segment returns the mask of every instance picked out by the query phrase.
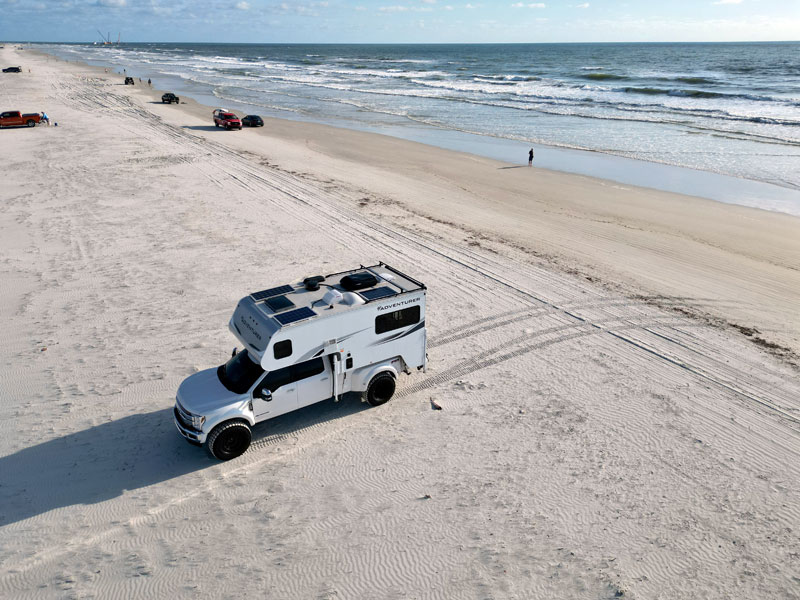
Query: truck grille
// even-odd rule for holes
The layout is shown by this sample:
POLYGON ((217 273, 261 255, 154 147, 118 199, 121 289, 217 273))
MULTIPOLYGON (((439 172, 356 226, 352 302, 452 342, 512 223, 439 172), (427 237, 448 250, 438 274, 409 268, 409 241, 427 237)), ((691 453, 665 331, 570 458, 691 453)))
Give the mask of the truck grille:
POLYGON ((194 427, 192 421, 192 414, 185 410, 176 399, 176 403, 174 409, 174 414, 177 420, 187 429, 193 431, 197 431, 194 427))

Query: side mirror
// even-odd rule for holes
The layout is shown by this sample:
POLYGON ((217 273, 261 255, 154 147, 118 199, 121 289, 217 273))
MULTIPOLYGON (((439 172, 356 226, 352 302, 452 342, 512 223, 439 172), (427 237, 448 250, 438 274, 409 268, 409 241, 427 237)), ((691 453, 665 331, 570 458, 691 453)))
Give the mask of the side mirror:
POLYGON ((268 402, 272 400, 272 395, 271 391, 267 388, 263 388, 260 392, 260 397, 264 400, 268 402))
POLYGON ((231 357, 235 357, 237 353, 237 349, 235 346, 232 352, 231 357))

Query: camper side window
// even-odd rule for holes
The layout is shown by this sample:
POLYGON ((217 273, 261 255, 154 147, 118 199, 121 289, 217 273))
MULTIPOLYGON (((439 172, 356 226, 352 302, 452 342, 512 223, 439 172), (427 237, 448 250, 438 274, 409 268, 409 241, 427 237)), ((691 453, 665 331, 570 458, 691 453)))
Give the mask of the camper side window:
POLYGON ((414 324, 419 322, 420 318, 420 306, 414 306, 409 308, 404 309, 390 313, 377 316, 375 320, 375 334, 381 334, 414 324))
POLYGON ((284 340, 279 342, 275 343, 274 348, 274 358, 279 359, 287 357, 292 354, 292 344, 291 340, 284 340))

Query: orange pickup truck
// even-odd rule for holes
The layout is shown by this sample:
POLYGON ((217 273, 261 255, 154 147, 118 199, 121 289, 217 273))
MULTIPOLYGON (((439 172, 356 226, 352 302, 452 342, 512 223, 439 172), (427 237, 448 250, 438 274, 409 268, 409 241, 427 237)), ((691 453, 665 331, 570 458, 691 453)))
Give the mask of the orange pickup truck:
POLYGON ((41 115, 37 113, 21 114, 20 111, 7 111, 0 113, 0 127, 21 126, 25 125, 31 128, 41 121, 41 115))

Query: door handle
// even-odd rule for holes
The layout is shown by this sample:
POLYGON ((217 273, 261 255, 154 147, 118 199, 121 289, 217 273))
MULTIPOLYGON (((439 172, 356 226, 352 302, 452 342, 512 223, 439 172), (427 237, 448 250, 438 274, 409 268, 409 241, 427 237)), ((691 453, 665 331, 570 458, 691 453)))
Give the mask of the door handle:
POLYGON ((296 391, 295 390, 294 388, 293 388, 289 389, 285 390, 288 392, 296 391))

